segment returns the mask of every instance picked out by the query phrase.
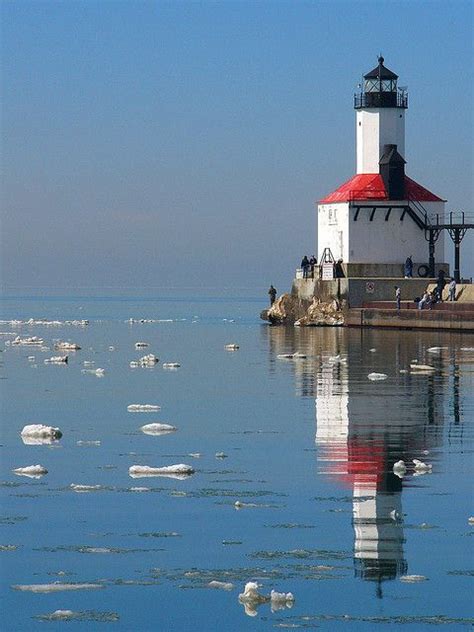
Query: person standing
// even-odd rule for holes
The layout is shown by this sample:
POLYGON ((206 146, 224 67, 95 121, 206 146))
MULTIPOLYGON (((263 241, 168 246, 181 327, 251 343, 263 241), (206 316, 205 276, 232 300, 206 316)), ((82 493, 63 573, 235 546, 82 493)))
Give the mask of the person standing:
POLYGON ((397 307, 397 311, 400 311, 401 307, 401 289, 399 286, 395 286, 395 295, 397 307))
POLYGON ((453 303, 456 299, 456 282, 454 278, 453 278, 449 284, 448 288, 449 296, 449 301, 453 301, 453 303))
POLYGON ((270 289, 269 287, 268 293, 270 298, 270 303, 271 307, 274 303, 276 298, 277 292, 277 291, 271 283, 270 289))
POLYGON ((444 288, 446 284, 445 278, 445 274, 443 270, 440 270, 438 274, 437 284, 436 287, 436 291, 438 298, 439 302, 442 302, 442 295, 444 288))
POLYGON ((404 274, 405 278, 412 278, 413 276, 413 266, 412 255, 408 256, 405 262, 404 270, 404 274))
POLYGON ((314 255, 310 258, 309 262, 311 275, 311 278, 314 279, 314 271, 317 261, 314 255))
POLYGON ((309 261, 307 256, 305 255, 302 260, 301 265, 301 267, 303 271, 303 278, 306 279, 308 278, 309 261))

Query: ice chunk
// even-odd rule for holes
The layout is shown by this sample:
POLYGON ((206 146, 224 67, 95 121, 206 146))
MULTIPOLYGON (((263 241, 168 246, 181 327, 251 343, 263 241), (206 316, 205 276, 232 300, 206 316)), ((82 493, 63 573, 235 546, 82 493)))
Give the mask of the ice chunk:
POLYGON ((49 443, 62 437, 62 433, 59 428, 40 424, 25 425, 21 432, 21 436, 24 443, 29 443, 28 439, 32 439, 31 444, 40 443, 49 443))
POLYGON ((372 381, 381 381, 387 379, 388 376, 386 374, 382 373, 373 372, 367 375, 368 379, 372 381))
POLYGON ((135 349, 145 348, 149 346, 149 343, 140 341, 139 341, 135 343, 135 349))
POLYGON ((421 582, 427 580, 427 577, 422 575, 405 575, 400 577, 400 581, 404 582, 409 583, 421 582))
POLYGON ((18 345, 37 346, 41 346, 44 344, 44 340, 36 336, 22 338, 19 336, 15 336, 17 337, 13 340, 11 342, 12 345, 18 345))
POLYGON ((104 588, 103 584, 93 583, 69 583, 53 582, 55 583, 43 584, 19 585, 14 585, 11 587, 15 590, 37 593, 49 593, 63 591, 99 589, 104 588))
POLYGON ((94 491, 98 491, 102 489, 102 485, 91 485, 75 484, 71 484, 70 486, 71 490, 76 492, 79 493, 85 493, 94 491))
POLYGON ((81 348, 77 343, 76 343, 64 341, 60 341, 56 343, 55 342, 54 348, 58 350, 73 350, 73 351, 82 349, 81 348))
POLYGON ((220 589, 229 591, 233 589, 234 585, 233 584, 229 582, 225 582, 214 580, 213 580, 208 583, 208 587, 213 588, 220 589))
POLYGON ((77 442, 76 440, 76 445, 81 446, 89 447, 92 446, 100 446, 102 441, 98 440, 78 440, 77 442))
MULTIPOLYGON (((157 357, 153 354, 148 354, 135 361, 140 367, 153 367, 159 362, 159 358, 157 357)), ((132 363, 129 364, 132 366, 132 363)))
POLYGON ((417 459, 413 459, 413 462, 415 467, 415 471, 419 473, 424 473, 431 472, 432 470, 432 466, 431 464, 427 464, 417 459))
POLYGON ((28 361, 33 362, 35 361, 35 356, 28 356, 28 361))
POLYGON ((377 351, 376 348, 371 348, 370 347, 369 352, 374 353, 377 351))
POLYGON ((461 346, 460 351, 467 352, 474 352, 474 347, 462 347, 461 346))
POLYGON ((196 471, 191 466, 184 464, 177 464, 173 465, 161 467, 156 467, 137 465, 131 466, 129 469, 129 475, 134 478, 158 476, 162 476, 180 479, 184 479, 193 474, 196 471))
POLYGON ((474 525, 474 516, 470 516, 472 517, 469 517, 468 522, 470 525, 474 525))
POLYGON ((180 364, 176 362, 169 362, 167 363, 163 363, 162 367, 164 368, 162 369, 175 369, 180 368, 180 364))
POLYGON ((226 351, 235 351, 240 349, 239 345, 235 343, 229 343, 224 346, 226 351))
POLYGON ((68 362, 68 356, 66 355, 64 356, 54 356, 50 358, 44 359, 44 363, 60 364, 64 364, 68 362))
POLYGON ((222 459, 227 458, 228 455, 223 452, 216 452, 215 457, 219 459, 222 459))
POLYGON ((430 365, 426 365, 417 363, 413 363, 409 365, 412 372, 432 372, 436 371, 436 368, 430 365))
POLYGON ((438 347, 434 346, 427 349, 427 352, 430 353, 437 354, 444 350, 446 350, 449 348, 447 347, 438 347))
POLYGON ((154 412, 158 411, 162 408, 161 407, 157 405, 147 404, 130 404, 127 408, 128 412, 154 412))
POLYGON ((400 460, 393 464, 393 472, 397 474, 398 475, 403 475, 406 471, 407 470, 405 462, 402 460, 400 460))
POLYGON ((177 430, 177 428, 173 426, 168 424, 158 423, 150 423, 152 424, 147 424, 141 427, 140 429, 143 433, 151 435, 160 435, 169 433, 177 430))
POLYGON ((105 373, 105 369, 101 368, 96 368, 98 369, 82 369, 81 372, 85 374, 95 375, 97 377, 103 377, 105 373))
POLYGON ((293 607, 294 603, 294 597, 291 592, 285 593, 281 593, 271 589, 270 598, 271 608, 272 612, 274 612, 285 608, 289 609, 293 607))
POLYGON ((292 353, 277 354, 277 359, 290 359, 295 360, 302 359, 306 359, 307 357, 306 355, 300 352, 296 352, 292 353))
POLYGON ((12 470, 14 474, 21 476, 25 476, 31 478, 39 479, 42 476, 48 473, 48 470, 43 466, 39 464, 23 467, 17 468, 12 470))

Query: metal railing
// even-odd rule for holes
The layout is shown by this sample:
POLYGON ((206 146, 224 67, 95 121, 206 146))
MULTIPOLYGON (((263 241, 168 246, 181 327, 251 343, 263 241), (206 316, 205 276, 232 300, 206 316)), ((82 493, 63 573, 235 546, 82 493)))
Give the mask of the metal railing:
POLYGON ((380 92, 368 93, 362 92, 358 94, 354 94, 354 109, 376 107, 385 107, 408 108, 408 94, 405 92, 380 92))

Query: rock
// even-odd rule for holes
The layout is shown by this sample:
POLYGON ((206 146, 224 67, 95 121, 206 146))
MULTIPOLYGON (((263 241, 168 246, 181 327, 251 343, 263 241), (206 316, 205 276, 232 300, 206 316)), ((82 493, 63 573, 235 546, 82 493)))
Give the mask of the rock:
POLYGON ((282 294, 270 308, 261 312, 260 316, 263 320, 267 320, 272 324, 293 324, 296 326, 339 326, 344 324, 343 307, 335 300, 324 302, 316 297, 311 300, 298 299, 294 294, 282 294))

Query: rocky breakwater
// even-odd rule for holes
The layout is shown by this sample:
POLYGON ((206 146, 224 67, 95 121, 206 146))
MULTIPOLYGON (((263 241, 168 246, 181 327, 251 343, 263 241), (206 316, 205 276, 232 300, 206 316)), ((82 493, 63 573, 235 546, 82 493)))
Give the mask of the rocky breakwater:
POLYGON ((283 324, 299 326, 342 326, 344 323, 344 316, 343 311, 344 305, 335 300, 324 302, 315 297, 311 300, 301 299, 292 294, 283 294, 274 303, 270 308, 262 311, 260 315, 261 319, 268 321, 272 324, 283 324))

